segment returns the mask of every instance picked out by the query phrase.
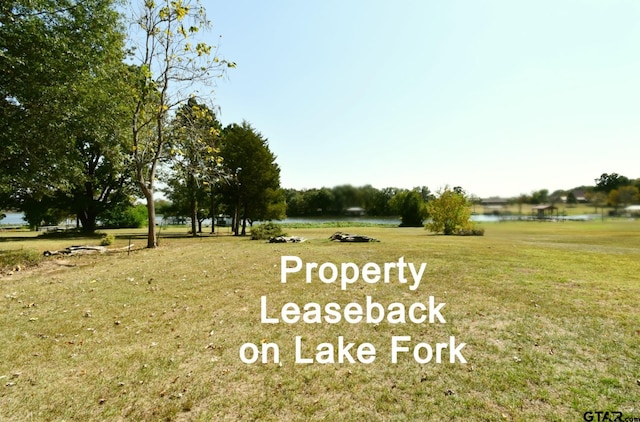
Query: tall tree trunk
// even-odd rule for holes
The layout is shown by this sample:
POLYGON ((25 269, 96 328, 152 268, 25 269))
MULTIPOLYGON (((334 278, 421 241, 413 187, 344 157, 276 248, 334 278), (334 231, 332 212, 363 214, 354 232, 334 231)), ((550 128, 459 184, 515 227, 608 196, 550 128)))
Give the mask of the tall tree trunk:
MULTIPOLYGON (((86 182, 84 185, 84 190, 79 190, 74 193, 74 199, 77 203, 78 209, 77 215, 82 225, 82 231, 85 233, 94 233, 96 229, 96 223, 99 206, 94 201, 94 185, 90 182, 86 182)), ((89 175, 93 176, 93 171, 91 171, 89 175)))
POLYGON ((246 235, 246 218, 243 218, 242 221, 242 228, 241 235, 244 236, 246 235))
MULTIPOLYGON (((150 168, 146 169, 146 163, 142 156, 134 156, 136 171, 136 181, 146 200, 146 205, 148 213, 148 225, 147 248, 157 248, 157 237, 155 229, 155 217, 154 186, 156 170, 164 144, 164 140, 162 126, 162 116, 158 116, 157 121, 157 140, 154 146, 155 150, 154 155, 150 161, 150 168)), ((137 130, 136 122, 137 116, 134 116, 134 129, 133 133, 134 143, 134 150, 137 155, 138 138, 139 134, 137 130)))
POLYGON ((236 236, 240 235, 239 234, 239 198, 238 198, 234 208, 234 214, 232 220, 233 234, 236 236))
POLYGON ((188 190, 190 195, 190 199, 189 203, 190 207, 191 223, 191 232, 193 237, 197 236, 197 217, 198 219, 197 212, 197 201, 195 189, 195 181, 193 175, 189 175, 188 190))
POLYGON ((82 231, 85 233, 94 233, 96 229, 97 225, 96 223, 97 217, 96 213, 89 210, 80 210, 77 215, 77 217, 81 223, 82 227, 82 231))
POLYGON ((148 187, 145 183, 139 182, 138 183, 146 200, 146 205, 148 213, 148 235, 147 248, 156 248, 157 244, 155 226, 155 205, 153 195, 153 189, 148 187))
POLYGON ((215 234, 215 205, 214 198, 213 187, 211 188, 210 203, 210 214, 212 222, 211 223, 211 234, 215 234))

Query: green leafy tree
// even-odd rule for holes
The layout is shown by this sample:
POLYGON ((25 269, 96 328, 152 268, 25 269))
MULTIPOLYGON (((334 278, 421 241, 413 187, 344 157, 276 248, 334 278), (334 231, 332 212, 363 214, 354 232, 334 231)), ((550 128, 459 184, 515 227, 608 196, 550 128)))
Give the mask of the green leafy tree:
POLYGON ((133 205, 130 203, 122 203, 115 207, 110 209, 101 216, 102 227, 107 228, 139 228, 144 227, 147 223, 147 207, 141 204, 133 205))
POLYGON ((383 216, 391 214, 388 203, 393 194, 387 197, 384 190, 377 189, 370 185, 366 185, 357 189, 360 191, 359 196, 362 200, 358 205, 364 208, 369 216, 383 216))
POLYGON ((90 232, 95 230, 97 215, 126 198, 127 176, 124 166, 127 137, 123 130, 128 119, 123 104, 127 97, 127 68, 122 62, 124 55, 124 32, 113 0, 66 1, 62 0, 19 0, 5 3, 0 8, 0 127, 0 142, 3 146, 0 157, 0 195, 12 206, 27 211, 32 202, 48 203, 50 211, 74 213, 82 223, 83 229, 90 232))
POLYGON ((286 209, 285 194, 280 188, 280 169, 275 161, 276 157, 269 149, 267 140, 246 121, 240 125, 232 124, 224 128, 221 143, 221 152, 227 172, 230 176, 226 178, 226 183, 218 183, 225 194, 226 202, 234 212, 234 222, 233 226, 234 234, 246 235, 246 224, 258 220, 268 220, 284 218, 286 209), (242 220, 242 229, 239 228, 242 220))
POLYGON ((471 210, 469 202, 462 190, 452 190, 447 187, 435 198, 427 203, 427 208, 431 221, 426 224, 426 229, 436 233, 441 232, 447 235, 455 234, 459 230, 468 228, 471 224, 470 220, 471 210))
POLYGON ((636 203, 640 200, 640 192, 637 186, 629 185, 627 186, 623 186, 618 189, 618 202, 626 207, 631 204, 636 203))
POLYGON ((134 188, 128 166, 129 152, 131 147, 128 129, 129 119, 127 107, 131 69, 119 63, 105 69, 99 74, 86 79, 76 102, 83 112, 75 118, 70 126, 69 170, 71 175, 68 181, 69 188, 58 193, 59 206, 78 216, 84 232, 95 232, 98 217, 105 212, 122 204, 127 205, 134 192, 134 188))
POLYGON ((618 189, 613 189, 608 193, 607 198, 607 203, 614 208, 614 212, 617 213, 617 210, 620 204, 619 192, 618 189))
POLYGON ((336 186, 332 189, 334 198, 334 203, 333 208, 337 214, 343 214, 346 209, 350 207, 356 207, 361 205, 362 203, 361 193, 359 189, 351 185, 342 185, 336 186))
MULTIPOLYGON (((391 208, 390 202, 399 190, 396 188, 390 187, 379 190, 370 185, 359 187, 354 187, 350 185, 342 185, 331 188, 300 190, 288 189, 286 193, 287 209, 287 215, 291 216, 310 215, 340 215, 346 207, 357 206, 364 208, 369 216, 389 216, 398 215, 396 211, 391 208)), ((415 188, 420 192, 424 199, 432 197, 427 187, 415 188)))
POLYGON ((218 144, 221 131, 221 126, 211 109, 192 98, 187 103, 180 107, 171 125, 170 140, 172 159, 172 175, 169 181, 169 185, 172 189, 168 191, 169 197, 175 204, 182 204, 186 209, 191 220, 193 236, 202 231, 201 223, 215 204, 210 204, 209 211, 205 205, 207 201, 215 197, 209 194, 211 189, 223 175, 222 158, 219 154, 218 144))
POLYGON ((428 216, 427 205, 425 201, 421 190, 416 189, 412 190, 403 190, 397 193, 390 201, 390 207, 400 216, 401 220, 400 226, 405 227, 418 227, 422 226, 424 219, 428 216))
POLYGON ((631 184, 629 179, 627 177, 619 175, 616 173, 606 174, 608 173, 603 173, 599 178, 595 179, 595 184, 594 191, 609 194, 612 190, 631 184))
POLYGON ((287 216, 300 216, 309 214, 307 199, 304 191, 300 191, 293 189, 285 189, 285 197, 287 206, 286 211, 287 216))
POLYGON ((336 212, 335 207, 335 197, 333 191, 328 188, 324 187, 320 189, 314 189, 306 193, 309 197, 308 201, 311 213, 315 215, 324 215, 331 214, 336 212))
POLYGON ((134 100, 131 129, 132 135, 132 160, 136 182, 146 201, 148 212, 149 227, 147 239, 147 248, 156 248, 154 191, 159 163, 166 157, 168 150, 167 124, 170 111, 193 96, 189 91, 196 83, 212 86, 215 78, 223 74, 224 70, 236 64, 220 59, 214 46, 196 40, 196 33, 211 26, 200 3, 187 0, 164 0, 157 3, 153 0, 145 0, 140 13, 134 19, 140 31, 140 41, 136 56, 141 72, 137 87, 132 93, 134 100))
MULTIPOLYGON (((40 164, 40 169, 45 170, 54 158, 65 151, 67 139, 59 134, 61 130, 65 133, 67 121, 77 115, 75 100, 76 82, 83 83, 88 73, 101 71, 104 62, 112 53, 112 45, 119 42, 117 31, 117 15, 111 7, 111 1, 89 0, 81 2, 59 0, 18 0, 3 2, 0 8, 0 100, 2 111, 0 118, 2 124, 3 158, 10 159, 15 153, 21 159, 26 146, 38 153, 29 158, 40 164)), ((56 173, 48 172, 35 180, 48 182, 56 173)), ((18 162, 14 170, 32 170, 32 165, 25 166, 18 162)), ((34 170, 30 176, 38 176, 34 170)))
POLYGON ((21 204, 20 208, 24 214, 24 218, 32 230, 36 230, 42 226, 56 226, 68 216, 67 212, 57 207, 57 201, 51 197, 45 196, 38 199, 36 199, 29 197, 25 197, 21 204))
POLYGON ((626 207, 630 204, 637 202, 640 197, 639 191, 637 187, 629 185, 627 186, 622 186, 618 189, 614 189, 609 192, 608 199, 609 204, 617 209, 620 206, 626 207))
POLYGON ((399 189, 394 187, 388 187, 380 190, 377 201, 378 206, 380 211, 378 215, 385 216, 392 216, 394 213, 390 203, 391 199, 395 196, 399 189))
POLYGON ((549 200, 549 193, 547 189, 542 189, 540 190, 532 193, 530 198, 531 204, 544 204, 548 202, 549 200))

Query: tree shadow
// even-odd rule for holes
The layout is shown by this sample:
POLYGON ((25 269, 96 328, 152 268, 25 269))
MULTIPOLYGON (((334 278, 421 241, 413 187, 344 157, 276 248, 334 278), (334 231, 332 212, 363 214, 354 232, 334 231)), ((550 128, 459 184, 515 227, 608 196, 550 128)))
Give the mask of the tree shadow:
POLYGON ((33 235, 21 236, 17 235, 7 236, 0 236, 0 242, 29 242, 45 240, 53 240, 76 239, 89 239, 93 240, 102 238, 102 234, 90 234, 77 232, 75 233, 60 232, 58 233, 45 233, 38 235, 33 235))

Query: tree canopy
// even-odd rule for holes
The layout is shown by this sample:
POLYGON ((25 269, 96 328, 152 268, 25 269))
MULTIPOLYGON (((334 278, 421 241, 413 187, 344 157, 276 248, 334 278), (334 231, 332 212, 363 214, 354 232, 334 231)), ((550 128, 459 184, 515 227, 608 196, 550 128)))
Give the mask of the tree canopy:
POLYGON ((428 211, 426 199, 423 197, 422 192, 417 189, 412 190, 404 190, 397 193, 390 201, 390 206, 401 219, 401 226, 406 227, 421 227, 425 218, 427 217, 428 211))
POLYGON ((471 210, 470 203, 465 194, 461 189, 453 190, 445 187, 436 198, 428 202, 427 209, 431 220, 425 228, 433 232, 441 232, 447 235, 455 234, 459 230, 468 228, 470 223, 471 210))
MULTIPOLYGON (((37 203, 47 203, 57 209, 56 213, 76 214, 86 231, 94 231, 97 214, 126 199, 128 193, 126 187, 127 173, 124 168, 127 138, 124 133, 128 119, 123 106, 127 99, 127 68, 123 62, 125 54, 123 25, 112 0, 65 1, 61 0, 19 1, 6 3, 0 10, 0 133, 3 152, 0 156, 0 185, 4 187, 4 199, 10 207, 28 208, 37 203)), ((33 223, 38 225, 43 212, 32 211, 33 223)))
POLYGON ((173 203, 176 211, 182 210, 184 215, 190 215, 192 227, 191 231, 194 236, 201 231, 201 227, 196 227, 196 223, 201 221, 207 216, 214 219, 215 202, 215 185, 224 175, 223 160, 219 152, 221 126, 211 108, 199 103, 193 98, 179 108, 170 126, 169 142, 170 152, 173 157, 166 192, 173 203))
POLYGON ((215 78, 221 75, 226 67, 235 67, 234 63, 220 59, 214 46, 193 40, 198 32, 208 28, 210 24, 206 17, 205 10, 198 2, 186 0, 164 0, 157 3, 152 0, 147 0, 135 20, 140 31, 140 46, 135 56, 140 69, 140 78, 136 88, 132 93, 134 100, 131 128, 132 140, 132 161, 137 185, 146 201, 148 210, 148 234, 147 247, 152 248, 156 246, 154 193, 158 167, 167 155, 168 137, 167 128, 170 112, 193 96, 192 88, 195 83, 211 86, 215 78))
POLYGON ((253 220, 271 220, 285 217, 285 198, 284 193, 280 188, 280 169, 276 161, 276 157, 269 148, 267 140, 245 120, 242 124, 232 124, 224 128, 221 143, 221 154, 224 158, 224 164, 230 177, 220 184, 221 190, 227 194, 234 212, 234 234, 245 234, 247 221, 251 224, 253 220), (242 220, 242 228, 238 227, 242 220))
POLYGON ((599 192, 603 192, 607 194, 613 190, 618 188, 622 186, 629 185, 630 181, 627 177, 614 173, 609 174, 603 173, 599 178, 595 179, 596 184, 593 191, 599 192))

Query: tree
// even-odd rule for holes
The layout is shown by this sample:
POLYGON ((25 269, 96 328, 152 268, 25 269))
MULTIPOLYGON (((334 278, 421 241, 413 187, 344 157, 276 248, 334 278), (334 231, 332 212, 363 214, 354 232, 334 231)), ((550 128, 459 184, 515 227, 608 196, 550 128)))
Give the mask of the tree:
POLYGON ((631 184, 629 179, 627 177, 619 175, 616 173, 606 174, 608 173, 603 173, 599 178, 595 179, 596 186, 593 188, 597 192, 602 192, 608 194, 613 190, 623 186, 631 184))
POLYGON ((358 205, 365 209, 368 215, 373 216, 387 215, 390 213, 388 202, 390 198, 387 198, 383 192, 370 185, 365 185, 365 186, 358 188, 361 201, 358 205))
POLYGON ((76 214, 87 232, 95 230, 97 215, 126 198, 125 146, 127 139, 122 129, 127 119, 122 104, 126 99, 127 69, 122 61, 124 57, 124 35, 120 18, 112 0, 92 0, 80 1, 48 0, 26 1, 18 0, 0 7, 0 142, 3 146, 0 158, 0 193, 13 207, 27 211, 37 219, 36 215, 45 210, 32 211, 31 203, 47 204, 52 215, 66 212, 76 214))
POLYGON ((332 189, 334 198, 334 204, 333 208, 337 214, 343 214, 347 208, 352 207, 360 206, 361 202, 360 193, 359 189, 351 185, 348 184, 336 186, 332 189))
POLYGON ((602 208, 607 202, 608 196, 604 192, 590 191, 585 192, 585 198, 591 203, 594 205, 594 210, 597 214, 598 207, 602 208))
POLYGON ((147 244, 148 248, 156 248, 154 192, 158 168, 161 161, 167 154, 167 142, 166 129, 169 112, 192 96, 191 92, 185 93, 195 84, 212 85, 215 77, 220 76, 227 67, 235 67, 234 63, 220 59, 214 47, 199 41, 194 46, 192 39, 197 32, 210 26, 206 18, 204 8, 197 3, 186 0, 164 0, 157 4, 152 0, 145 0, 139 16, 135 19, 141 31, 141 46, 138 50, 138 57, 141 75, 137 89, 133 92, 135 102, 132 113, 133 117, 131 125, 133 147, 132 159, 136 182, 146 201, 149 225, 147 244))
POLYGON ((531 198, 531 204, 544 204, 548 202, 549 200, 548 190, 546 189, 541 189, 541 190, 533 192, 532 191, 531 198))
POLYGON ((324 187, 320 189, 314 189, 308 192, 309 199, 308 201, 311 213, 315 215, 323 215, 330 214, 335 212, 335 197, 333 191, 328 188, 324 187))
POLYGON ((397 193, 390 201, 390 207, 401 217, 401 227, 418 227, 422 226, 424 220, 428 215, 426 203, 423 196, 422 191, 417 188, 413 190, 403 190, 397 193))
MULTIPOLYGON (((126 104, 129 100, 128 94, 133 70, 118 62, 104 69, 102 73, 87 78, 82 86, 78 88, 79 95, 76 103, 83 111, 70 123, 69 168, 70 175, 68 182, 69 188, 58 193, 58 206, 76 215, 81 223, 84 232, 95 232, 98 217, 109 210, 129 205, 134 192, 131 176, 128 166, 129 152, 131 147, 128 129, 129 117, 126 104)), ((122 54, 115 57, 121 60, 122 54)))
POLYGON ((517 197, 516 201, 518 205, 518 214, 522 216, 522 206, 523 204, 532 203, 531 201, 531 197, 525 194, 521 194, 517 197))
POLYGON ((43 225, 48 226, 56 226, 69 215, 67 213, 56 206, 56 201, 51 197, 45 196, 38 199, 36 199, 29 197, 25 197, 21 204, 20 208, 24 214, 24 219, 32 230, 36 230, 43 225))
POLYGON ((292 189, 285 189, 285 197, 287 206, 286 211, 287 216, 299 216, 308 214, 308 205, 306 196, 305 192, 292 189))
MULTIPOLYGON (((391 200, 399 190, 396 188, 390 187, 379 190, 370 185, 359 187, 354 187, 350 185, 343 185, 330 188, 312 189, 299 191, 292 189, 286 190, 287 215, 291 216, 310 215, 340 215, 346 207, 357 206, 364 208, 369 216, 390 216, 399 214, 389 206, 391 200)), ((414 188, 421 194, 424 200, 428 200, 432 195, 427 187, 414 188)))
POLYGON ((376 190, 374 198, 372 203, 368 203, 364 206, 371 215, 386 216, 392 216, 394 213, 392 208, 390 204, 391 199, 395 196, 399 189, 392 187, 388 187, 380 190, 376 190))
MULTIPOLYGON (((204 104, 199 104, 195 98, 191 98, 187 103, 180 107, 171 125, 170 139, 171 153, 174 158, 172 168, 172 176, 169 181, 169 196, 173 203, 184 207, 191 218, 192 233, 195 237, 197 232, 201 232, 201 223, 208 211, 201 207, 208 199, 212 201, 215 196, 209 194, 212 188, 223 175, 222 158, 219 154, 218 144, 221 131, 221 126, 212 110, 204 104)), ((210 204, 210 211, 216 205, 210 204)), ((212 210, 209 217, 214 218, 212 210)))
POLYGON ((284 218, 286 208, 284 192, 280 188, 280 169, 275 161, 276 157, 269 149, 267 139, 263 138, 246 120, 241 125, 232 124, 224 128, 221 143, 221 154, 228 174, 233 175, 218 185, 223 191, 228 204, 234 211, 233 232, 237 235, 246 233, 246 226, 247 220, 251 225, 254 220, 268 220, 284 218), (240 232, 240 220, 242 220, 242 228, 240 232))
POLYGON ((447 187, 439 193, 437 198, 432 200, 427 203, 427 210, 431 219, 425 228, 433 232, 442 232, 446 235, 455 234, 458 230, 468 228, 470 224, 471 211, 469 202, 462 190, 452 190, 447 187))
POLYGON ((614 207, 614 213, 618 214, 617 213, 618 206, 620 205, 619 194, 619 193, 618 189, 613 189, 608 193, 607 197, 607 201, 610 206, 614 207))
POLYGON ((638 188, 634 186, 629 185, 627 186, 621 186, 620 188, 612 190, 609 194, 609 202, 616 208, 621 205, 625 207, 633 203, 637 202, 640 197, 638 188))
POLYGON ((630 186, 621 186, 618 190, 618 199, 622 205, 626 207, 628 205, 636 203, 640 200, 640 190, 635 186, 628 185, 630 186))
POLYGON ((130 203, 122 203, 117 206, 119 207, 112 208, 105 212, 101 217, 102 227, 109 228, 139 228, 144 226, 147 222, 147 208, 143 205, 133 205, 130 203))

